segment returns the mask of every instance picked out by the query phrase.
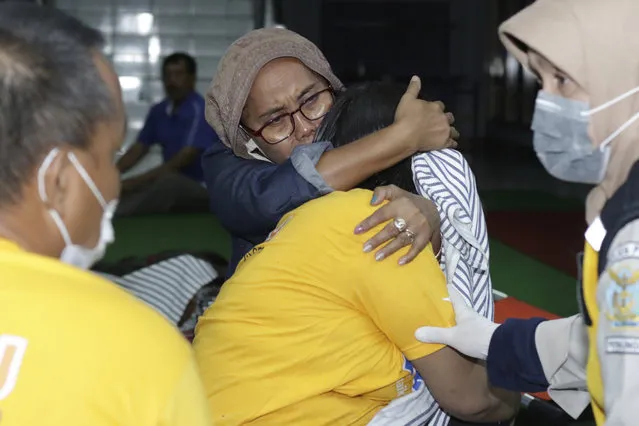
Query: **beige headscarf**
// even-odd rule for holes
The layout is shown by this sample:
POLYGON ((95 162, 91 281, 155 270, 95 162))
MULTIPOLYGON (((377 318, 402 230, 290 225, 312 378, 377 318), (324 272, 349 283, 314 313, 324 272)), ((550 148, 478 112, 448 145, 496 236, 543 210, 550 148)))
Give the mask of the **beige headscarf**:
POLYGON ((335 90, 341 90, 343 86, 340 80, 334 75, 328 62, 318 47, 302 36, 289 30, 277 28, 266 28, 251 31, 234 42, 225 53, 218 66, 217 72, 206 94, 206 120, 214 129, 224 144, 232 148, 235 154, 244 158, 253 158, 249 153, 247 147, 249 139, 245 133, 239 129, 240 120, 247 98, 257 74, 264 65, 275 59, 289 57, 298 59, 311 70, 325 78, 335 90))
MULTIPOLYGON (((507 50, 517 58, 523 65, 527 66, 526 46, 536 50, 582 86, 589 95, 591 108, 599 106, 634 88, 639 85, 639 0, 538 0, 503 23, 499 29, 499 35, 507 50)), ((626 179, 632 166, 639 158, 639 121, 636 121, 611 142, 611 156, 603 182, 590 192, 586 205, 586 219, 590 224, 600 212, 606 202, 626 179)), ((635 114, 639 112, 639 92, 591 116, 592 124, 597 144, 604 140, 635 114)))

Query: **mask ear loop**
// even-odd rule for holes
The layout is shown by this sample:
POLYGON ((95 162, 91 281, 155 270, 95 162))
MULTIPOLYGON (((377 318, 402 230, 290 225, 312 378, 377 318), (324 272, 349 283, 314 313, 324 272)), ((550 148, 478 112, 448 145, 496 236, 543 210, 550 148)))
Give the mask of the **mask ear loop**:
MULTIPOLYGON (((639 92, 639 86, 633 89, 628 91, 605 103, 588 111, 582 112, 581 115, 585 117, 588 117, 609 107, 639 92)), ((620 134, 636 121, 639 119, 639 112, 635 114, 610 135, 599 145, 599 149, 602 151, 620 134)))
POLYGON ((110 222, 117 207, 117 200, 115 199, 107 203, 102 194, 86 170, 73 153, 69 153, 68 157, 75 167, 78 172, 94 195, 103 209, 103 221, 101 233, 104 233, 105 241, 109 243, 115 241, 114 232, 110 222), (105 230, 104 223, 106 218, 108 222, 108 226, 105 230))
POLYGON ((43 161, 38 171, 37 178, 39 195, 41 199, 44 203, 48 203, 48 199, 46 191, 44 178, 45 174, 55 158, 59 152, 59 148, 54 148, 47 155, 43 161))
MULTIPOLYGON (((39 196, 44 204, 48 203, 48 198, 45 186, 45 175, 52 163, 59 153, 59 148, 54 148, 47 155, 43 161, 38 171, 37 178, 39 196)), ((49 213, 56 224, 59 231, 64 241, 67 246, 72 244, 70 236, 58 212, 52 209, 49 209, 49 213)))
POLYGON ((639 92, 639 86, 633 89, 632 89, 601 105, 590 110, 581 113, 582 116, 589 116, 601 111, 625 99, 630 96, 634 95, 635 93, 639 92))
POLYGON ((73 164, 78 172, 94 195, 100 204, 103 209, 106 209, 107 204, 101 193, 88 173, 73 153, 69 153, 68 156, 69 159, 73 164))
POLYGON ((621 133, 625 130, 636 121, 639 119, 639 112, 634 115, 609 136, 600 144, 599 148, 603 151, 604 148, 615 138, 621 133))

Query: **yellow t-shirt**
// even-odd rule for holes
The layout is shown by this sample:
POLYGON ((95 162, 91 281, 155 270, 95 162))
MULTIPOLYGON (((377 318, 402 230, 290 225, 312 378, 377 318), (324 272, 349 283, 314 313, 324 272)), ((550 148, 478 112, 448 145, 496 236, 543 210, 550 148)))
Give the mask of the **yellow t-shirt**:
POLYGON ((414 339, 414 331, 422 325, 445 326, 453 325, 454 317, 451 304, 444 300, 447 296, 445 279, 430 247, 407 266, 398 266, 399 253, 381 262, 376 262, 372 253, 362 253, 363 243, 382 227, 366 235, 354 236, 354 226, 376 209, 369 204, 373 193, 362 190, 353 190, 348 192, 337 192, 307 203, 284 217, 266 242, 256 247, 246 255, 231 279, 225 283, 216 301, 200 319, 196 329, 195 350, 215 425, 338 425, 365 424, 391 400, 411 392, 414 379, 405 360, 419 359, 438 350, 443 346, 423 344, 414 339))
POLYGON ((25 252, 9 241, 0 240, 0 400, 0 426, 50 425, 55 426, 211 426, 206 399, 191 350, 185 339, 159 315, 113 284, 95 275, 64 264, 57 260, 25 252))

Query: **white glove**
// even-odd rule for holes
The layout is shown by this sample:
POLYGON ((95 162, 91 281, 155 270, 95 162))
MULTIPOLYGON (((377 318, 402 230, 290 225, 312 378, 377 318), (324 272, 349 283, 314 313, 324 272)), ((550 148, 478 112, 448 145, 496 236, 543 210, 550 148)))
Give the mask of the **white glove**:
POLYGON ((467 305, 462 295, 452 286, 448 285, 449 296, 455 312, 456 325, 450 328, 428 327, 422 327, 416 330, 415 335, 416 339, 425 343, 431 343, 447 345, 470 357, 484 360, 487 358, 488 350, 493 333, 500 326, 480 315, 467 305))

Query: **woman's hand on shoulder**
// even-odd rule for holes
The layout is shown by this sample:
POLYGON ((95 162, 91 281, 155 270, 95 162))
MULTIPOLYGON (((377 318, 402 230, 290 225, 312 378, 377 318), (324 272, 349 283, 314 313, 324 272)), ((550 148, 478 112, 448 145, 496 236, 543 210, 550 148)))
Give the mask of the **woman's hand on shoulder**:
POLYGON ((438 210, 432 202, 424 197, 405 191, 394 185, 376 187, 371 201, 371 205, 378 205, 386 200, 390 202, 375 211, 372 215, 362 221, 355 229, 355 234, 361 234, 381 224, 388 222, 384 228, 364 244, 364 252, 370 252, 386 243, 381 249, 376 251, 375 256, 377 260, 382 260, 406 246, 411 246, 407 254, 398 259, 401 266, 411 261, 433 240, 439 246, 439 232, 440 222, 438 210))

